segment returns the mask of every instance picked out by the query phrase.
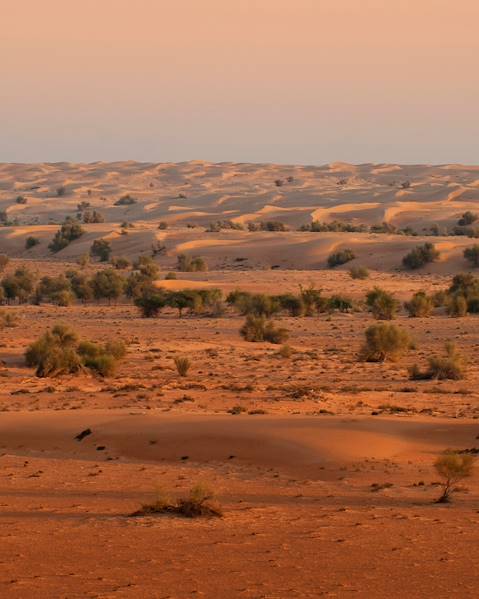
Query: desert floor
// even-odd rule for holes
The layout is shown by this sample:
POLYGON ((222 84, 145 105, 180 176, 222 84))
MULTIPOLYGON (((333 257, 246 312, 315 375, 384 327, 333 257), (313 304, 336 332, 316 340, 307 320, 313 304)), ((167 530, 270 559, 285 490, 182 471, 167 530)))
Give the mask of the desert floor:
MULTIPOLYGON (((245 342, 238 333, 244 318, 230 311, 218 318, 178 315, 167 309, 156 319, 144 319, 129 301, 94 303, 61 307, 46 304, 5 307, 19 317, 17 327, 0 329, 0 595, 9 599, 189 599, 273 599, 329 597, 469 599, 479 596, 479 472, 461 483, 450 505, 435 504, 441 490, 433 464, 442 450, 479 448, 479 317, 449 318, 440 311, 429 318, 407 318, 404 312, 394 321, 412 334, 416 347, 396 362, 366 363, 358 359, 366 328, 375 322, 367 312, 277 319, 290 333, 291 357, 279 355, 277 345, 245 342), (48 328, 63 321, 91 341, 124 340, 129 350, 114 376, 104 379, 86 374, 40 379, 24 364, 24 350, 48 328), (182 497, 198 482, 211 487, 222 507, 223 518, 189 519, 171 516, 131 516, 134 511, 163 492, 182 497), (409 381, 407 368, 443 353, 446 341, 453 341, 468 361, 466 379, 456 381, 409 381), (173 359, 187 355, 193 364, 186 378, 178 376, 173 359), (79 442, 75 436, 89 427, 92 433, 79 442)), ((447 288, 453 274, 470 269, 461 252, 474 241, 464 236, 421 237, 428 227, 451 228, 464 211, 476 208, 479 197, 479 167, 332 164, 320 167, 194 163, 163 165, 126 163, 0 165, 0 207, 7 225, 0 227, 0 252, 9 255, 8 273, 23 264, 40 276, 74 268, 95 239, 109 239, 114 255, 133 260, 159 242, 166 250, 155 258, 161 270, 159 284, 173 289, 218 287, 226 293, 235 289, 278 294, 312 284, 328 295, 340 292, 359 300, 376 284, 405 301, 419 289, 431 293, 447 288), (102 213, 106 222, 85 225, 85 234, 54 256, 46 247, 60 224, 85 200, 102 213), (415 226, 420 236, 361 233, 304 233, 295 229, 312 220, 415 226), (438 261, 410 274, 401 269, 401 256, 424 240, 433 241, 442 253, 438 261), (291 228, 286 232, 227 230, 208 234, 204 228, 219 218, 241 223, 279 219, 291 228), (177 280, 163 280, 181 252, 206 258, 210 272, 177 274, 177 280), (334 270, 325 268, 330 251, 353 247, 357 261, 334 270), (372 270, 368 280, 352 280, 346 271, 356 263, 372 270), (136 204, 119 206, 115 202, 126 193, 138 198, 136 204), (24 244, 30 234, 41 242, 28 251, 24 244), (122 235, 121 222, 135 223, 122 235)), ((86 266, 92 273, 103 265, 86 266)))
MULTIPOLYGON (((479 337, 476 317, 453 319, 442 315, 419 320, 400 316, 396 321, 412 332, 418 347, 397 363, 369 364, 357 361, 364 330, 374 320, 365 313, 279 319, 291 332, 292 357, 281 358, 275 345, 244 342, 237 332, 243 319, 231 314, 215 319, 187 316, 181 319, 167 311, 155 320, 142 319, 131 304, 60 307, 48 305, 13 307, 21 319, 18 326, 1 333, 0 446, 1 596, 17 598, 129 597, 133 598, 234 597, 271 598, 328 596, 333 597, 476 597, 479 583, 476 565, 479 558, 479 477, 466 481, 450 506, 433 504, 440 493, 432 463, 444 448, 471 448, 479 445, 478 369, 475 360, 479 337), (125 339, 130 348, 114 379, 100 379, 83 374, 40 380, 23 363, 24 347, 55 322, 65 322, 92 340, 125 339), (167 516, 129 517, 142 503, 154 500, 159 489, 182 496, 198 481, 214 488, 225 513, 222 519, 190 520, 167 516), (470 361, 466 381, 408 381, 407 366, 438 353, 447 339, 454 339, 470 361), (172 358, 188 354, 194 365, 186 378, 177 377, 172 358), (93 432, 80 443, 73 437, 87 427, 93 432)), ((292 290, 311 281, 328 292, 343 290, 358 298, 376 282, 404 299, 420 288, 436 290, 447 286, 448 277, 372 273, 370 281, 353 281, 342 271, 225 271, 180 275, 174 286, 213 285, 228 290, 237 287, 259 291, 292 290)), ((37 262, 30 265, 42 272, 60 272, 66 265, 37 262)))

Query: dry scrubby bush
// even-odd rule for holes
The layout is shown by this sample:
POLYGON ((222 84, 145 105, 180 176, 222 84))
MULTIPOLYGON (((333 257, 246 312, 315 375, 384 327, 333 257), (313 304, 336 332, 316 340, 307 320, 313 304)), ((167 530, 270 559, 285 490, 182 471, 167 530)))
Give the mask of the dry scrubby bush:
POLYGON ((199 484, 193 487, 190 491, 188 497, 176 500, 172 500, 167 494, 159 494, 155 502, 149 504, 145 504, 138 510, 130 515, 132 516, 142 516, 162 514, 165 515, 175 515, 189 518, 204 517, 221 517, 223 514, 220 506, 215 500, 214 493, 206 486, 199 484))
POLYGON ((180 272, 198 272, 207 271, 208 269, 207 265, 205 261, 202 257, 191 257, 184 254, 180 254, 177 258, 177 267, 180 272))
POLYGON ((366 298, 366 304, 375 318, 381 320, 390 320, 394 318, 399 308, 399 303, 392 294, 378 287, 374 287, 374 289, 368 292, 366 298))
POLYGON ((273 321, 267 319, 263 316, 248 315, 245 322, 241 328, 240 331, 241 336, 247 341, 254 342, 269 342, 275 344, 281 344, 287 341, 289 335, 287 329, 279 327, 276 327, 273 321))
POLYGON ((126 354, 126 348, 122 342, 110 342, 104 345, 100 345, 89 341, 81 341, 76 332, 65 325, 58 324, 44 334, 26 349, 25 358, 27 366, 36 367, 36 377, 51 377, 63 374, 74 373, 84 369, 89 369, 103 376, 113 375, 117 362, 126 354))
POLYGON ((330 254, 327 261, 329 267, 333 268, 337 266, 345 264, 355 259, 357 257, 352 250, 348 248, 330 254))
POLYGON ((186 377, 191 366, 191 363, 188 357, 175 357, 174 361, 178 374, 183 377, 186 377))
POLYGON ((410 269, 417 269, 422 267, 429 263, 434 262, 438 258, 440 254, 439 252, 432 243, 426 243, 421 246, 418 246, 405 256, 402 261, 405 268, 410 269))
POLYGON ((208 314, 217 316, 223 313, 223 309, 222 294, 221 290, 216 288, 195 290, 188 290, 170 291, 147 282, 146 281, 135 299, 135 304, 141 311, 143 317, 155 317, 164 307, 170 307, 178 310, 178 314, 181 319, 184 309, 188 309, 192 314, 208 314))
POLYGON ((433 298, 429 296, 423 291, 420 291, 415 294, 409 302, 405 302, 404 306, 410 317, 425 317, 430 316, 434 306, 433 298))
POLYGON ((355 266, 355 267, 350 268, 349 273, 352 279, 363 280, 369 278, 369 271, 366 267, 362 266, 355 266))
POLYGON ((408 350, 413 347, 412 340, 408 332, 395 325, 381 323, 369 327, 365 332, 366 339, 361 351, 360 357, 366 361, 373 362, 383 362, 387 360, 396 360, 408 350))
POLYGON ((430 380, 428 379, 444 380, 448 379, 453 380, 461 380, 465 377, 466 362, 462 355, 458 352, 456 346, 452 343, 448 342, 445 346, 446 354, 444 357, 430 357, 428 360, 428 368, 423 372, 417 365, 413 365, 409 370, 409 378, 412 380, 430 380))
POLYGON ((438 457, 434 464, 436 472, 444 479, 443 486, 443 491, 440 497, 438 498, 437 503, 449 503, 451 494, 454 490, 454 485, 460 481, 471 476, 473 472, 474 462, 474 457, 469 454, 460 454, 451 450, 446 450, 442 455, 438 457))
POLYGON ((2 309, 4 310, 0 310, 0 329, 7 328, 12 328, 17 326, 18 322, 18 316, 14 313, 13 313, 6 309, 2 309))
POLYGON ((465 249, 463 253, 465 259, 469 261, 470 262, 472 266, 477 267, 479 266, 479 244, 475 244, 475 245, 465 249))

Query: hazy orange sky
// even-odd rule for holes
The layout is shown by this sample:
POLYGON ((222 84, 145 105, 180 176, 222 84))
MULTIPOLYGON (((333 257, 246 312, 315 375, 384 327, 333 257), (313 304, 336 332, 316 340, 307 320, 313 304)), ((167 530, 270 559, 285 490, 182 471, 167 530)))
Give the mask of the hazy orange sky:
POLYGON ((1 121, 0 162, 128 160, 177 161, 194 159, 318 164, 338 160, 354 162, 452 162, 479 163, 479 0, 0 0, 0 109, 1 121))

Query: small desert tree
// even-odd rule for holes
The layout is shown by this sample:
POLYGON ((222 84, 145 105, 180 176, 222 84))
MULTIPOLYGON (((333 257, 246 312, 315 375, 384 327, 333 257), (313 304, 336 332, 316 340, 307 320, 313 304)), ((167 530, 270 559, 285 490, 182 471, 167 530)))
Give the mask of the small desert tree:
POLYGON ((90 255, 93 256, 98 257, 101 262, 106 262, 110 259, 111 253, 111 246, 109 241, 105 239, 96 239, 93 243, 90 249, 90 255))
POLYGON ((442 478, 444 482, 442 483, 443 491, 437 502, 440 503, 448 503, 450 500, 450 496, 454 489, 454 485, 460 481, 471 476, 473 472, 474 462, 474 457, 469 454, 460 454, 454 451, 448 450, 438 457, 434 464, 435 470, 442 478))
POLYGON ((395 325, 382 323, 368 327, 365 332, 366 339, 361 352, 361 358, 370 362, 383 362, 387 360, 395 360, 402 356, 405 352, 413 346, 411 338, 408 332, 395 325))

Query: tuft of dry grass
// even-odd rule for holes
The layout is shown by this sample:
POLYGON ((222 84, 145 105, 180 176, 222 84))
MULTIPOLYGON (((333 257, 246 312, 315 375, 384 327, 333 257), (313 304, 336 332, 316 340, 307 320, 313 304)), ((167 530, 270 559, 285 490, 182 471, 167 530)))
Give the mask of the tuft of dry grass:
POLYGON ((189 495, 185 498, 180 498, 176 500, 172 500, 168 495, 160 493, 157 498, 153 503, 142 505, 140 509, 131 514, 132 517, 154 515, 174 515, 187 518, 208 517, 222 517, 223 513, 219 504, 215 501, 213 492, 206 486, 201 484, 197 484, 191 488, 189 495))

